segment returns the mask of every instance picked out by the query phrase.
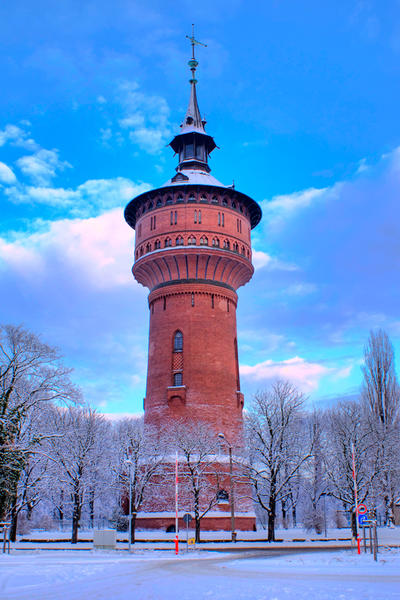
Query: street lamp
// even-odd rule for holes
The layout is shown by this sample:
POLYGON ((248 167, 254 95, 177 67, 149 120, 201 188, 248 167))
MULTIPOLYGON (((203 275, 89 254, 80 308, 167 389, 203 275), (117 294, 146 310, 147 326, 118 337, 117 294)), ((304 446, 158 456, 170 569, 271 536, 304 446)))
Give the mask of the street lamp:
POLYGON ((234 497, 233 476, 232 453, 232 447, 231 445, 223 433, 219 433, 218 436, 221 440, 224 440, 228 447, 229 454, 230 474, 230 498, 231 520, 231 538, 232 542, 236 542, 235 520, 234 503, 234 497))
POLYGON ((132 462, 130 459, 126 459, 124 462, 129 465, 129 498, 128 521, 128 542, 129 554, 131 551, 131 545, 132 529, 131 531, 132 525, 132 479, 131 472, 132 462))

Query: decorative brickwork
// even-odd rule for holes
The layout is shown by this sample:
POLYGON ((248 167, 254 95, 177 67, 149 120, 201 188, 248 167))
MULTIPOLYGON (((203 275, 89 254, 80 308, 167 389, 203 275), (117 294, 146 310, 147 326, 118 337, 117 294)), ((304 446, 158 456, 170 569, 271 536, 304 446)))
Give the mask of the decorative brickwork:
MULTIPOLYGON (((233 453, 243 446, 243 412, 244 400, 240 387, 236 317, 237 297, 236 290, 250 280, 254 271, 251 261, 251 230, 261 219, 261 210, 256 202, 233 187, 225 187, 209 174, 208 156, 216 147, 213 138, 206 134, 197 104, 196 81, 192 78, 189 108, 180 132, 170 144, 179 157, 177 172, 163 187, 142 194, 130 202, 125 211, 126 222, 136 230, 134 265, 132 271, 137 281, 149 289, 150 326, 146 398, 144 402, 145 422, 154 431, 167 428, 178 419, 206 422, 216 435, 222 433, 232 446, 233 453)), ((253 528, 254 523, 249 482, 241 481, 237 509, 243 513, 237 527, 253 528)), ((171 510, 172 490, 165 489, 164 495, 155 495, 145 503, 145 510, 155 514, 171 510)), ((230 528, 229 517, 214 516, 208 520, 209 528, 230 528)), ((229 490, 229 477, 223 460, 220 466, 222 475, 220 485, 229 490)), ((165 517, 143 518, 143 522, 166 526, 165 517)))

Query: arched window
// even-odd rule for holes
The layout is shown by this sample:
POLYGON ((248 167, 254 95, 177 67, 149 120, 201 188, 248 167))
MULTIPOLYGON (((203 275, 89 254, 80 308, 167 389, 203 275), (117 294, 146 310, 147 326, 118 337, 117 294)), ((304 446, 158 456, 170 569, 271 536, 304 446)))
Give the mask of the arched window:
POLYGON ((183 384, 183 376, 182 372, 176 372, 178 373, 174 373, 174 386, 182 386, 183 384))
POLYGON ((243 245, 241 248, 241 254, 244 255, 245 255, 245 248, 243 245))
POLYGON ((159 239, 155 241, 155 249, 160 249, 161 247, 161 242, 159 239))
POLYGON ((166 201, 166 205, 171 205, 173 202, 172 198, 169 195, 166 201))
POLYGON ((218 198, 215 196, 213 196, 211 202, 213 204, 219 204, 218 198))
POLYGON ((147 243, 146 248, 146 252, 151 252, 151 244, 149 243, 147 243))
POLYGON ((172 239, 168 237, 165 239, 164 246, 167 247, 168 247, 172 246, 172 239))
POLYGON ((176 239, 176 246, 183 245, 184 245, 184 240, 182 236, 178 236, 176 239))
POLYGON ((208 238, 206 236, 202 236, 200 239, 200 245, 204 245, 208 246, 208 238))
POLYGON ((228 202, 226 198, 224 197, 222 200, 222 205, 224 206, 228 206, 228 202))
POLYGON ((206 195, 202 195, 200 199, 200 202, 204 203, 208 203, 208 200, 206 195))
POLYGON ((191 245, 196 245, 196 239, 193 235, 189 236, 188 240, 188 244, 191 245))
POLYGON ((212 246, 215 247, 219 247, 220 245, 219 239, 217 238, 213 238, 212 242, 212 246))
POLYGON ((217 500, 219 501, 223 501, 227 502, 229 499, 229 495, 226 490, 221 489, 221 490, 218 491, 217 496, 217 500))
POLYGON ((156 204, 157 207, 161 207, 162 205, 163 204, 161 199, 159 198, 158 197, 156 204))
POLYGON ((224 242, 224 246, 222 246, 226 249, 230 249, 230 244, 229 240, 225 239, 224 242))
POLYGON ((139 253, 138 249, 137 251, 136 249, 136 259, 138 259, 139 253))
POLYGON ((148 207, 149 210, 153 209, 153 202, 149 202, 148 207))
POLYGON ((196 202, 196 198, 195 198, 194 194, 191 194, 188 199, 189 204, 190 203, 194 203, 196 202))
POLYGON ((143 246, 141 246, 140 249, 140 256, 144 255, 143 254, 143 246))
POLYGON ((182 332, 178 330, 178 331, 175 332, 174 337, 174 352, 182 352, 183 350, 183 336, 182 332))
POLYGON ((233 247, 233 251, 237 252, 239 251, 239 247, 237 243, 235 242, 234 241, 233 247))

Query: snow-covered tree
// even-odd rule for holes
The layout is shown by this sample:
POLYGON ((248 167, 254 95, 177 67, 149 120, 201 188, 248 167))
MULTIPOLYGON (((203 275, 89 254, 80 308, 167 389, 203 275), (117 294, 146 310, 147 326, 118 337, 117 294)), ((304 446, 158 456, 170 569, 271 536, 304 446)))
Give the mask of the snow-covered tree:
POLYGON ((373 446, 370 429, 361 403, 356 401, 340 402, 340 403, 328 412, 327 419, 328 444, 329 448, 326 455, 326 472, 329 482, 330 492, 333 497, 340 501, 344 509, 351 512, 353 533, 355 534, 355 505, 352 448, 354 448, 355 470, 358 494, 358 502, 361 503, 365 501, 369 493, 374 480, 377 475, 377 464, 371 458, 371 450, 373 446))
POLYGON ((364 352, 362 397, 367 409, 367 416, 373 442, 372 450, 379 473, 374 482, 374 491, 383 501, 386 523, 390 525, 393 521, 393 514, 394 504, 400 491, 400 469, 399 465, 400 453, 400 389, 395 372, 394 355, 393 347, 386 333, 382 329, 375 332, 371 331, 364 352))
POLYGON ((218 438, 208 425, 200 421, 196 422, 181 421, 173 427, 171 449, 178 450, 179 464, 180 504, 194 513, 195 529, 195 541, 200 543, 201 520, 218 502, 219 483, 222 475, 219 471, 217 459, 219 446, 218 438))
POLYGON ((126 418, 116 424, 113 436, 113 443, 116 450, 114 457, 113 469, 119 483, 118 490, 128 502, 130 495, 131 509, 130 535, 131 543, 135 543, 135 531, 137 514, 140 510, 150 483, 157 479, 158 486, 163 473, 163 464, 165 460, 166 447, 155 433, 144 427, 143 418, 126 418))
POLYGON ((304 420, 302 411, 304 396, 289 381, 277 381, 266 391, 256 394, 253 404, 249 412, 246 422, 249 453, 249 460, 246 466, 247 473, 254 487, 255 499, 268 514, 268 541, 275 541, 275 525, 278 502, 290 495, 291 489, 289 484, 295 477, 301 467, 312 456, 313 442, 312 436, 307 439, 304 435, 304 420))
POLYGON ((4 519, 11 506, 15 505, 18 483, 28 457, 35 449, 43 437, 41 432, 37 431, 35 435, 28 436, 24 434, 30 412, 41 405, 52 401, 63 402, 76 401, 79 397, 79 392, 72 384, 69 377, 70 371, 61 364, 60 356, 56 350, 43 343, 37 336, 19 327, 4 325, 0 327, 0 519, 4 519))
POLYGON ((103 417, 88 407, 69 407, 65 409, 54 407, 52 429, 57 435, 52 435, 48 440, 48 453, 52 457, 53 469, 53 475, 60 483, 64 492, 64 497, 69 496, 72 500, 72 528, 71 543, 77 543, 79 526, 83 507, 88 500, 89 493, 97 486, 103 472, 110 474, 111 468, 109 450, 111 446, 110 424, 103 417))

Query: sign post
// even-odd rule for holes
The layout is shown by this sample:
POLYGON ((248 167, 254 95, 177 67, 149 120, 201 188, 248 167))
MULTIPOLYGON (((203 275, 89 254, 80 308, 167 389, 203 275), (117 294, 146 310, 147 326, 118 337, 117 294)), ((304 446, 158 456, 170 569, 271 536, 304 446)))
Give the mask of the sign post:
POLYGON ((355 452, 354 445, 353 442, 351 446, 352 454, 352 472, 354 487, 355 508, 356 520, 356 533, 357 547, 357 551, 360 556, 361 552, 359 530, 358 513, 359 515, 358 496, 355 465, 355 452))
POLYGON ((178 452, 176 452, 175 475, 175 534, 176 532, 175 541, 175 553, 177 556, 179 552, 179 548, 178 525, 178 452))
POLYGON ((186 525, 186 533, 187 551, 188 551, 189 538, 188 534, 189 530, 189 525, 193 518, 191 514, 189 513, 185 513, 183 517, 183 520, 186 525))

